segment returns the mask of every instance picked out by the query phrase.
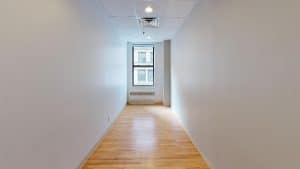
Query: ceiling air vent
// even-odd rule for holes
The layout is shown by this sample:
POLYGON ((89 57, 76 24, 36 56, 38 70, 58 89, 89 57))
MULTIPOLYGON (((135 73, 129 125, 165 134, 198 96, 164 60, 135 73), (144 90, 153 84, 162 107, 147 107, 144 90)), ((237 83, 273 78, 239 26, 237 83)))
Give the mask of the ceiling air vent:
POLYGON ((142 17, 144 18, 140 18, 138 19, 139 25, 140 23, 143 27, 158 28, 159 28, 159 18, 155 17, 142 17))

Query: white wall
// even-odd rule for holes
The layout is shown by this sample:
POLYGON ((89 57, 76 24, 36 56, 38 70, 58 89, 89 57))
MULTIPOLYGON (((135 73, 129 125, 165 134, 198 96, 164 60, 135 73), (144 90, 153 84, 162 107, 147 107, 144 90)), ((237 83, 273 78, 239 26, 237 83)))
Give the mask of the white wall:
POLYGON ((300 168, 299 158, 300 154, 300 75, 300 24, 299 20, 300 12, 300 0, 221 0, 203 0, 193 11, 191 15, 172 42, 172 103, 173 109, 178 115, 194 141, 210 163, 213 169, 252 169, 256 168, 265 169, 300 168))
POLYGON ((163 42, 159 42, 153 43, 154 45, 154 86, 133 86, 132 77, 132 48, 134 43, 129 42, 127 46, 127 54, 128 60, 127 58, 128 64, 127 68, 128 80, 127 84, 128 98, 128 102, 132 104, 147 104, 162 103, 163 98, 164 78, 164 47, 163 42), (156 94, 153 96, 129 96, 130 92, 153 92, 156 94))
POLYGON ((109 124, 108 118, 114 119, 126 104, 126 43, 121 44, 112 27, 103 16, 103 11, 96 0, 31 0, 23 1, 5 0, 0 2, 0 131, 0 169, 75 169, 101 137, 109 124))
POLYGON ((164 78, 163 76, 164 81, 163 94, 163 105, 166 106, 170 106, 171 102, 171 40, 166 40, 163 42, 164 46, 164 78))

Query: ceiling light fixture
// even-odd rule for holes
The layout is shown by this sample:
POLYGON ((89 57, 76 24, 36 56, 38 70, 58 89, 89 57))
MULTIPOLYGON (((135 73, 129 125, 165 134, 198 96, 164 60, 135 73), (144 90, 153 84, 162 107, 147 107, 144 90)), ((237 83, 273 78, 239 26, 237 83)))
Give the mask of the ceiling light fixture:
POLYGON ((147 6, 145 9, 145 12, 148 13, 148 14, 153 12, 153 8, 151 6, 147 6))

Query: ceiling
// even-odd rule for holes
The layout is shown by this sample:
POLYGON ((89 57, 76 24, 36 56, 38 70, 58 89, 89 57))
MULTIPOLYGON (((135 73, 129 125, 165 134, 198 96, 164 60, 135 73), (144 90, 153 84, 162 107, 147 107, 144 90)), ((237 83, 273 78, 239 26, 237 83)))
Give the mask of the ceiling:
POLYGON ((185 19, 189 14, 198 0, 100 0, 101 3, 111 21, 115 24, 120 34, 122 39, 127 41, 134 42, 150 42, 161 41, 172 38, 172 37, 182 25, 185 19), (140 17, 158 17, 160 24, 159 28, 147 28, 143 29, 138 23, 137 18, 140 17), (153 14, 148 14, 144 12, 145 8, 150 5, 153 9, 153 14), (146 33, 143 37, 143 30, 146 33))

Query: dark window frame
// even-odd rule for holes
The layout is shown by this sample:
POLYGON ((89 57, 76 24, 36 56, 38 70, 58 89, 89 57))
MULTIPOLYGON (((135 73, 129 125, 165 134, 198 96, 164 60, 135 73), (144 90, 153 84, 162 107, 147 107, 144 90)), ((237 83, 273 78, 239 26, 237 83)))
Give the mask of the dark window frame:
POLYGON ((135 87, 139 87, 137 86, 144 87, 154 87, 155 83, 155 49, 154 45, 144 44, 136 44, 132 46, 132 86, 135 87), (152 52, 153 64, 151 65, 135 65, 134 62, 134 53, 135 47, 152 47, 152 52), (134 84, 135 80, 134 75, 134 69, 137 68, 153 68, 153 84, 151 85, 136 85, 134 84))

